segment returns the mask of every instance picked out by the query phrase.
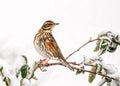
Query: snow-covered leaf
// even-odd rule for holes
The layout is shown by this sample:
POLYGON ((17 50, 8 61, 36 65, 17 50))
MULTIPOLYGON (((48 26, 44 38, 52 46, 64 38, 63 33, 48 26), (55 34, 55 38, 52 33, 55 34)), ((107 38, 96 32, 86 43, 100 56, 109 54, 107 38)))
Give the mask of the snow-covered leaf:
POLYGON ((109 82, 108 81, 107 86, 111 86, 111 83, 109 82))
POLYGON ((16 72, 16 76, 18 79, 20 72, 20 71, 16 72))
POLYGON ((107 49, 108 48, 103 48, 105 49, 101 49, 98 54, 98 56, 99 56, 105 53, 107 49))
POLYGON ((101 78, 103 79, 98 83, 98 86, 103 86, 104 85, 106 81, 105 78, 101 78))
POLYGON ((101 73, 101 72, 103 68, 101 64, 96 64, 97 70, 96 71, 97 73, 101 73))
POLYGON ((100 33, 98 36, 99 39, 101 39, 97 41, 96 46, 94 50, 95 51, 99 51, 98 56, 99 54, 99 56, 103 54, 107 51, 110 53, 111 53, 115 52, 118 46, 119 44, 120 46, 120 39, 118 34, 115 34, 110 31, 108 31, 106 32, 100 33))
POLYGON ((106 64, 108 65, 104 65, 104 67, 106 70, 107 74, 114 74, 118 72, 118 69, 112 64, 106 64))
POLYGON ((111 53, 114 53, 112 52, 116 51, 118 44, 111 42, 112 43, 108 46, 107 51, 111 53))
POLYGON ((115 80, 112 80, 111 82, 111 86, 120 86, 119 84, 120 82, 115 80))
POLYGON ((34 77, 34 72, 33 70, 30 78, 30 79, 34 77))
MULTIPOLYGON (((96 76, 97 75, 93 73, 90 73, 88 79, 89 83, 92 83, 96 76)), ((96 73, 96 67, 92 67, 91 70, 91 72, 95 72, 96 73)))
POLYGON ((10 86, 10 83, 11 81, 9 77, 4 77, 3 81, 5 82, 6 86, 10 86))
POLYGON ((98 51, 100 47, 101 40, 97 40, 96 45, 95 49, 94 47, 94 52, 98 51))
POLYGON ((104 40, 103 40, 100 45, 100 49, 102 49, 107 48, 108 44, 108 42, 104 40))
POLYGON ((116 37, 112 38, 112 41, 117 44, 120 45, 120 39, 118 34, 116 37))
POLYGON ((22 79, 21 84, 21 86, 31 86, 30 83, 31 82, 27 79, 22 79))
POLYGON ((106 83, 107 82, 111 82, 112 80, 108 78, 105 78, 106 83))
POLYGON ((111 31, 105 31, 103 32, 102 32, 98 34, 98 38, 102 37, 107 36, 107 33, 111 33, 111 31))
POLYGON ((37 80, 39 79, 35 76, 31 79, 37 80))

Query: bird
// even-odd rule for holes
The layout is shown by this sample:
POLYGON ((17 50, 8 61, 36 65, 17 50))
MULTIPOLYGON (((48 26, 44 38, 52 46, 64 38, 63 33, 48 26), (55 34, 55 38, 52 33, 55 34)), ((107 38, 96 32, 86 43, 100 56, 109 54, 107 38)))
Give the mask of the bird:
POLYGON ((56 23, 51 20, 48 20, 44 22, 42 26, 37 33, 34 38, 34 39, 33 43, 34 41, 34 46, 36 50, 41 56, 45 58, 44 61, 43 59, 41 64, 43 65, 43 66, 48 63, 48 61, 52 59, 55 60, 60 61, 63 65, 67 67, 71 70, 73 71, 74 70, 72 66, 66 61, 61 51, 61 50, 58 45, 55 39, 52 34, 52 32, 53 28, 57 25, 59 25, 59 23, 56 23))

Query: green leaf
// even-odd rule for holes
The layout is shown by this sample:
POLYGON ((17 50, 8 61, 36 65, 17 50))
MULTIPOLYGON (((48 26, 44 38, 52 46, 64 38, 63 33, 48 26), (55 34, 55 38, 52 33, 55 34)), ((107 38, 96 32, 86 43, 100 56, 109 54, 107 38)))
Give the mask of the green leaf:
POLYGON ((106 82, 111 82, 112 80, 108 78, 105 78, 106 82))
POLYGON ((111 53, 115 52, 117 48, 118 45, 114 43, 110 43, 112 44, 108 46, 107 51, 111 53))
POLYGON ((101 72, 103 68, 104 67, 100 64, 98 64, 97 68, 97 72, 100 73, 101 73, 101 72), (98 69, 99 69, 99 70, 98 71, 98 69))
POLYGON ((96 47, 94 48, 94 52, 98 51, 100 47, 101 40, 98 40, 96 43, 96 47))
POLYGON ((81 69, 76 71, 76 75, 80 74, 81 73, 85 74, 83 73, 86 73, 84 71, 85 67, 83 66, 82 66, 79 68, 81 69))
POLYGON ((96 64, 96 71, 97 73, 101 73, 101 72, 103 68, 101 64, 96 64))
POLYGON ((111 53, 115 52, 116 50, 116 48, 109 46, 111 47, 108 47, 107 51, 111 53))
POLYGON ((79 74, 83 71, 81 70, 77 70, 76 73, 77 76, 79 74))
POLYGON ((6 79, 6 77, 4 77, 3 80, 4 82, 6 79))
POLYGON ((103 50, 102 48, 99 52, 99 56, 105 53, 107 49, 105 47, 103 50))
MULTIPOLYGON (((90 73, 88 79, 89 83, 92 83, 96 76, 97 75, 93 73, 90 73)), ((91 72, 95 72, 96 73, 96 67, 92 67, 91 70, 91 72)))
POLYGON ((107 48, 108 44, 108 42, 104 40, 101 42, 100 49, 102 49, 107 48))
POLYGON ((23 65, 21 68, 21 74, 22 78, 26 78, 28 72, 30 68, 29 65, 23 65))
POLYGON ((99 56, 100 55, 101 55, 105 53, 107 49, 108 45, 108 41, 104 40, 102 40, 100 46, 99 56))
POLYGON ((11 81, 9 77, 4 77, 3 81, 5 82, 6 86, 10 86, 10 83, 11 81))
POLYGON ((20 71, 16 73, 16 77, 18 78, 20 73, 20 71))
POLYGON ((26 65, 28 62, 27 57, 24 55, 21 56, 24 58, 26 65))
POLYGON ((33 70, 30 78, 30 79, 34 77, 34 72, 33 70))
POLYGON ((112 41, 117 44, 120 45, 119 35, 115 36, 117 37, 112 38, 112 41))
POLYGON ((3 69, 3 65, 0 69, 1 72, 3 69))

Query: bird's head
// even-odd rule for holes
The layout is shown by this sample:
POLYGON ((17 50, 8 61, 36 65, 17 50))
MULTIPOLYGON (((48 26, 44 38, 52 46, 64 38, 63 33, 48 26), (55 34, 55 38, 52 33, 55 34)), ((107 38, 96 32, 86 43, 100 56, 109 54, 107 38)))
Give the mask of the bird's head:
POLYGON ((42 27, 43 30, 50 30, 51 31, 54 27, 55 26, 59 24, 60 23, 54 23, 53 21, 49 20, 47 21, 45 21, 42 27))

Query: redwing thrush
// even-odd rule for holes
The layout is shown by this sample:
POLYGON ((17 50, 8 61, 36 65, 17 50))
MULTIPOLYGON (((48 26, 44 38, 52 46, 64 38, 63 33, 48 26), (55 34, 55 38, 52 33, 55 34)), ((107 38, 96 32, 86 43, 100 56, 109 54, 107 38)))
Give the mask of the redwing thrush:
POLYGON ((52 29, 57 25, 59 24, 57 23, 52 22, 54 21, 49 20, 47 21, 46 21, 35 36, 34 39, 34 45, 36 49, 41 56, 45 57, 45 58, 42 63, 44 65, 51 59, 59 60, 63 65, 67 67, 71 70, 73 70, 73 69, 67 62, 64 58, 64 57, 57 43, 52 34, 52 29))

